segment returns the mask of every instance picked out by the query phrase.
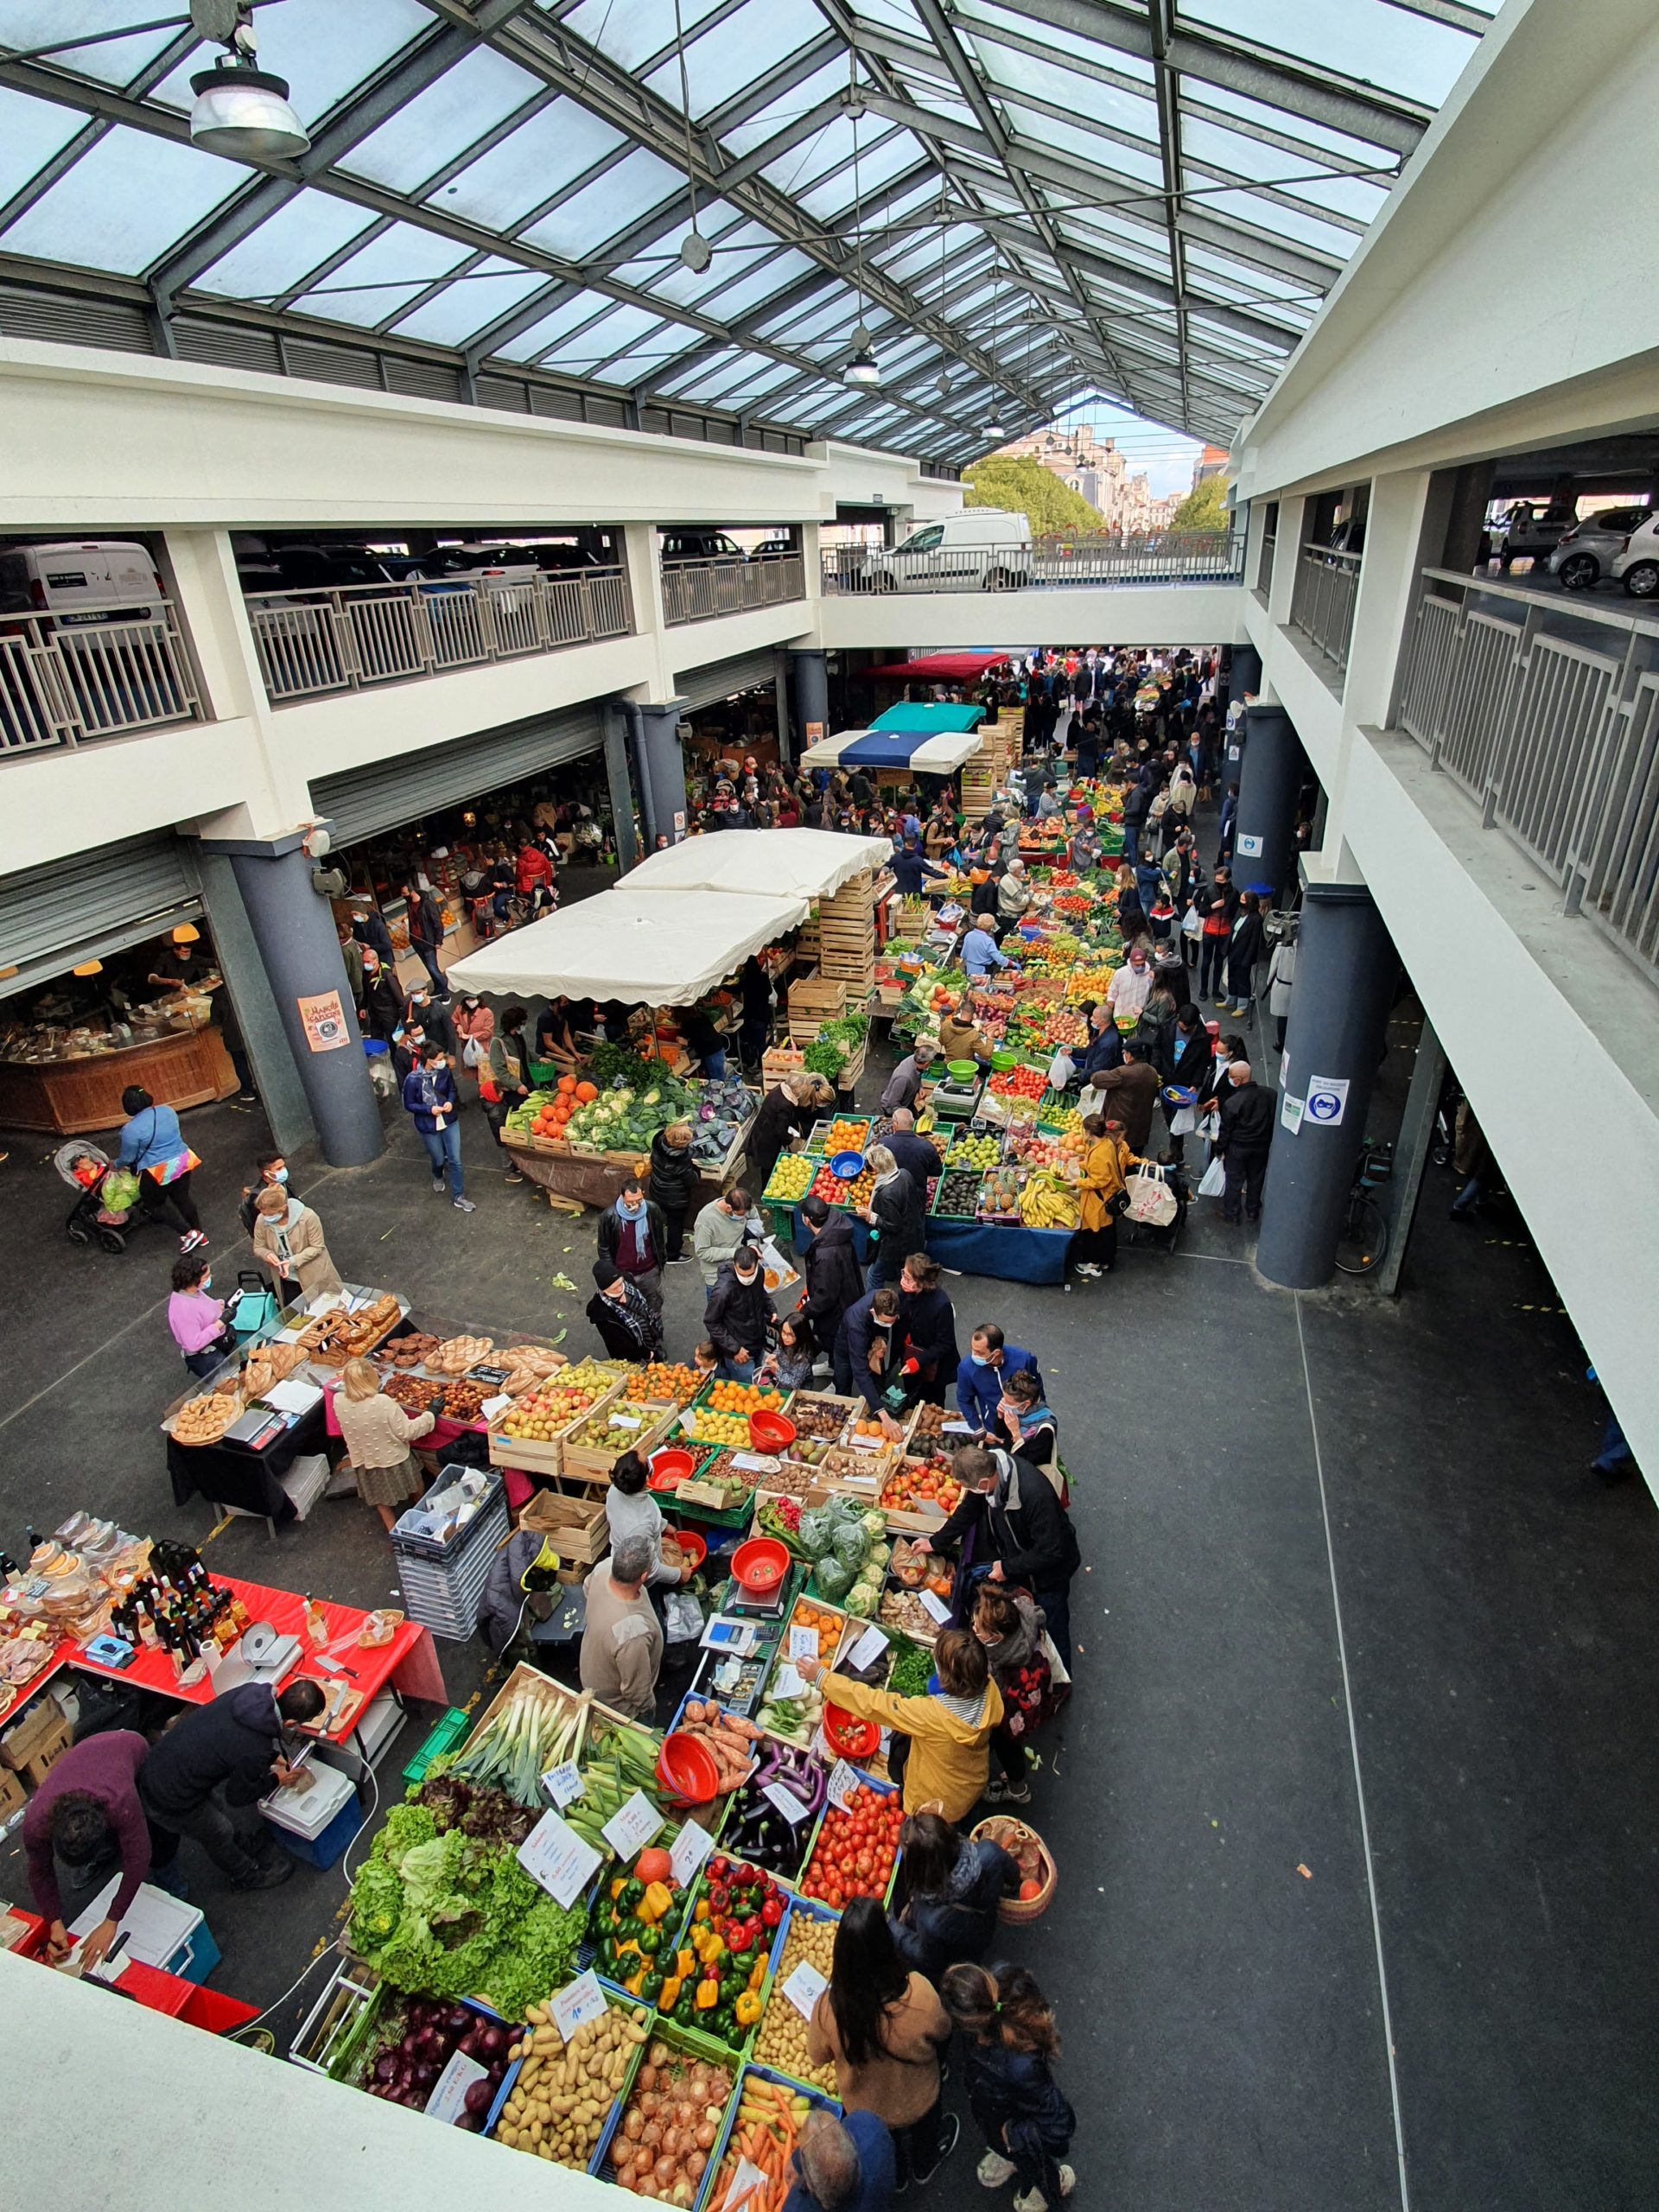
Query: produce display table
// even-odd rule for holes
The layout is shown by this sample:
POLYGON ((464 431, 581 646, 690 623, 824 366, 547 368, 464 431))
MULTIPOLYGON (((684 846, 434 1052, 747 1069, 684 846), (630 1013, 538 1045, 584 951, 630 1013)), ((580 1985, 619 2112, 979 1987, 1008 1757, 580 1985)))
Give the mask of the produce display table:
POLYGON ((278 1479, 298 1457, 323 1451, 326 1433, 325 1406, 321 1402, 258 1450, 227 1438, 207 1446, 182 1446, 169 1435, 166 1440, 168 1470, 175 1503, 183 1506, 195 1494, 210 1503, 282 1522, 293 1519, 295 1510, 278 1479))
MULTIPOLYGON (((925 1248, 944 1266, 995 1279, 1046 1287, 1064 1282, 1066 1257, 1074 1232, 930 1216, 925 1224, 925 1248)), ((791 1241, 796 1253, 804 1253, 811 1240, 798 1205, 791 1209, 791 1241)), ((855 1216, 851 1217, 855 1244, 861 1264, 868 1262, 870 1248, 869 1227, 855 1216)))
MULTIPOLYGON (((502 1146, 528 1179, 554 1195, 599 1211, 612 1204, 626 1183, 639 1173, 642 1153, 580 1153, 523 1139, 504 1130, 502 1146)), ((721 1195, 742 1155, 747 1137, 746 1130, 721 1164, 700 1170, 698 1187, 686 1217, 688 1229, 701 1208, 721 1195)))
POLYGON ((218 1027, 185 1030, 109 1052, 53 1061, 0 1062, 0 1121, 11 1128, 66 1135, 118 1128, 128 1118, 120 1103, 123 1090, 136 1084, 149 1091, 157 1103, 184 1109, 235 1095, 239 1085, 218 1027))

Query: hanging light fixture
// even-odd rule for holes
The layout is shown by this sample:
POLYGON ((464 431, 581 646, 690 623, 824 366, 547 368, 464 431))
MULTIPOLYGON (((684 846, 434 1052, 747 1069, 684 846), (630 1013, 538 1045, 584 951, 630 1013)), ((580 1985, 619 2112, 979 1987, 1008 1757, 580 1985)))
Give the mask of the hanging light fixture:
POLYGON ((856 79, 856 52, 849 49, 850 84, 849 106, 852 120, 853 149, 855 283, 861 316, 853 334, 854 352, 843 369, 843 380, 851 386, 868 388, 880 385, 880 365, 873 346, 872 334, 863 321, 864 287, 861 252, 861 201, 859 180, 859 150, 858 127, 862 103, 856 79))
MULTIPOLYGON (((996 395, 993 391, 989 417, 984 426, 983 435, 999 443, 1006 439, 1007 430, 1001 421, 996 395)), ((994 366, 1001 364, 998 340, 1000 296, 994 291, 992 304, 992 324, 991 356, 994 366)))
POLYGON ((257 162, 296 157, 308 150, 310 139, 289 100, 288 81, 258 67, 251 0, 191 0, 191 22, 201 37, 226 48, 213 67, 190 79, 195 99, 190 118, 191 142, 206 150, 234 159, 257 162))
POLYGON ((698 214, 693 157, 692 130, 681 0, 675 0, 676 44, 681 90, 685 149, 685 161, 690 201, 690 227, 679 245, 678 257, 681 265, 691 273, 701 275, 710 267, 714 248, 697 229, 698 214))

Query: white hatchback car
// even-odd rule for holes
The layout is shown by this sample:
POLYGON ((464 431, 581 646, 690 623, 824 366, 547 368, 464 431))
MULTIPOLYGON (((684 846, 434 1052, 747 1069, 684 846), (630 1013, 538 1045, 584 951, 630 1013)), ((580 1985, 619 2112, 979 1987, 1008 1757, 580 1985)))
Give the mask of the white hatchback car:
POLYGON ((1626 593, 1634 598, 1649 599, 1659 596, 1659 510, 1656 510, 1629 537, 1624 550, 1612 559, 1608 573, 1622 583, 1626 593))

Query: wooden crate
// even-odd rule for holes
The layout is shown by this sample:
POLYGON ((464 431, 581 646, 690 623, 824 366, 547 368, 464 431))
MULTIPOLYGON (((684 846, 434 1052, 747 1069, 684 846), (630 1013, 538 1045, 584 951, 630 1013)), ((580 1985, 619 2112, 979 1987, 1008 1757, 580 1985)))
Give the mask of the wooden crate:
POLYGON ((769 1089, 791 1075, 802 1072, 804 1067, 804 1052, 792 1046, 768 1047, 763 1055, 761 1067, 763 1085, 769 1089))
POLYGON ((787 1001, 788 1012, 791 1019, 797 1014, 820 1019, 838 1015, 846 1010, 846 983, 836 976, 817 973, 798 979, 790 986, 787 1001))
POLYGON ((527 1439, 503 1434, 502 1427, 513 1408, 504 1408, 490 1424, 487 1433, 489 1459, 492 1465, 512 1467, 526 1471, 558 1475, 564 1471, 564 1446, 569 1434, 620 1395, 624 1386, 620 1378, 553 1440, 527 1439))
MULTIPOLYGON (((612 1470, 625 1448, 645 1454, 662 1441, 677 1407, 646 1401, 626 1406, 627 1414, 639 1417, 640 1427, 634 1444, 613 1451, 567 1440, 563 1448, 563 1474, 567 1478, 588 1480, 608 1486, 612 1470)), ((578 1429, 585 1426, 591 1414, 575 1425, 578 1429)), ((618 1385, 618 1400, 624 1385, 618 1385)))
POLYGON ((610 1550, 608 1527, 602 1494, 544 1491, 538 1493, 537 1518, 530 1525, 538 1533, 544 1535, 564 1562, 590 1567, 610 1550))

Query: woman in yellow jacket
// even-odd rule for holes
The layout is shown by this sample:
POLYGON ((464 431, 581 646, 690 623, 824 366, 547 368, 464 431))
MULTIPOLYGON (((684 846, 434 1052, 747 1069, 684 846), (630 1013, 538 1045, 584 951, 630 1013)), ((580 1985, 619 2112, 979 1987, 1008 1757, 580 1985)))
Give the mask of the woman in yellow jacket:
MULTIPOLYGON (((958 1821, 979 1802, 988 1782, 990 1735, 1004 1716, 1001 1694, 990 1677, 984 1649, 969 1630, 950 1629, 940 1635, 934 1652, 938 1687, 938 1694, 908 1698, 872 1688, 839 1674, 824 1681, 825 1697, 847 1713, 887 1726, 895 1734, 888 1766, 897 1779, 902 1768, 903 1803, 908 1814, 937 1808, 947 1821, 958 1821)), ((818 1661, 797 1661, 800 1673, 814 1680, 823 1671, 818 1661)))
POLYGON ((1120 1122, 1091 1114, 1083 1122, 1083 1131, 1089 1141, 1081 1176, 1081 1228, 1071 1246, 1077 1256, 1077 1274, 1093 1280, 1115 1266, 1117 1243, 1117 1210, 1115 1203, 1124 1192, 1126 1177, 1135 1160, 1120 1122))

